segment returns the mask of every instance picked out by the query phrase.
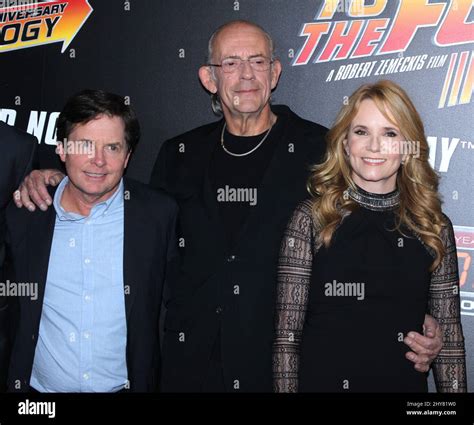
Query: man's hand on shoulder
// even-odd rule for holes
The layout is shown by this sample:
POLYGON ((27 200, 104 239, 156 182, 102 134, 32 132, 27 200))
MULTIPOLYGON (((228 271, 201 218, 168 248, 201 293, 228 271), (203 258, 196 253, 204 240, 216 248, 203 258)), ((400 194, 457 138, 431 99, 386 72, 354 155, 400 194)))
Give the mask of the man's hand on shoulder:
POLYGON ((48 192, 47 187, 48 185, 57 186, 65 176, 61 171, 54 169, 45 169, 43 170, 34 170, 27 176, 25 178, 13 195, 14 204, 19 208, 25 207, 30 211, 35 211, 36 207, 38 207, 45 212, 52 203, 52 200, 48 192))

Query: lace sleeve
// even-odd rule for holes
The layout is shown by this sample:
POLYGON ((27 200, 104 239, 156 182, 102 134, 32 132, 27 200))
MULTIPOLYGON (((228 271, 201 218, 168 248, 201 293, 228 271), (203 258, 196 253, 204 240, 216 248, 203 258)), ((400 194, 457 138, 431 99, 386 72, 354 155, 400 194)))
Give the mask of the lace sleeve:
POLYGON ((453 227, 449 220, 446 216, 447 226, 443 228, 440 236, 443 242, 446 252, 440 264, 432 274, 429 296, 429 312, 438 322, 441 328, 443 340, 443 347, 440 353, 433 363, 434 376, 438 392, 467 392, 465 357, 465 348, 460 315, 460 305, 458 263, 453 227))
POLYGON ((314 236, 313 231, 313 221, 311 215, 311 201, 305 201, 297 206, 286 228, 281 244, 278 269, 277 295, 275 317, 275 337, 273 347, 273 379, 275 392, 298 392, 299 349, 307 305, 312 265, 314 236))

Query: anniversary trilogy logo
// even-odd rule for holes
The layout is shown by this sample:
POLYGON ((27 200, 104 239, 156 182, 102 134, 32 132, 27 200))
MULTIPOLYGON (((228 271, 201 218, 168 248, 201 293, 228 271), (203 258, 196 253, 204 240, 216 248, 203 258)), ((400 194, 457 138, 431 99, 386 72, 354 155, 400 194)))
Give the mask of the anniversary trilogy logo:
POLYGON ((65 51, 88 18, 93 10, 87 0, 47 1, 40 2, 36 1, 20 1, 0 2, 0 53, 15 50, 47 44, 61 42, 63 43, 61 53, 65 51))

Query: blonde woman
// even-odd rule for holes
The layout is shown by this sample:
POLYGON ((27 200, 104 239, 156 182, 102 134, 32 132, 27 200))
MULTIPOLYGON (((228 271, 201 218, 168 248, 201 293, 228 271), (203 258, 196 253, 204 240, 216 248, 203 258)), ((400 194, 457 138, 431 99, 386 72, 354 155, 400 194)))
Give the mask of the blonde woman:
POLYGON ((427 392, 427 375, 414 370, 405 355, 409 348, 402 341, 411 329, 421 332, 425 313, 432 315, 440 324, 443 336, 443 349, 432 365, 438 392, 466 392, 466 384, 464 339, 460 319, 459 284, 455 241, 451 221, 442 213, 438 187, 438 177, 428 163, 428 148, 421 119, 406 93, 392 81, 382 81, 360 87, 342 109, 329 133, 326 157, 322 164, 314 166, 308 184, 310 198, 297 206, 285 232, 280 252, 276 314, 276 334, 273 354, 274 388, 276 392, 427 392), (371 355, 375 347, 378 355, 371 355))

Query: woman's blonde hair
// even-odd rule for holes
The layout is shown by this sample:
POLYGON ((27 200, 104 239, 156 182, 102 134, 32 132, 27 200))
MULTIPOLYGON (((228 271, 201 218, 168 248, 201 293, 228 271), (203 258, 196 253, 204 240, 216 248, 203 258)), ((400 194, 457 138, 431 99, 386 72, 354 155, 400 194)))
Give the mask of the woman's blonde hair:
POLYGON ((312 167, 307 189, 313 198, 313 215, 319 229, 319 243, 328 247, 336 229, 341 222, 345 211, 353 211, 357 206, 356 202, 343 194, 349 186, 356 187, 351 175, 351 167, 344 149, 344 142, 347 138, 349 129, 362 101, 368 99, 372 100, 384 116, 398 127, 404 138, 404 142, 416 147, 416 155, 408 155, 397 173, 397 186, 400 192, 400 204, 396 212, 397 218, 396 229, 401 230, 402 225, 419 235, 424 244, 432 251, 435 258, 430 270, 433 270, 438 266, 444 254, 444 247, 439 235, 445 222, 441 209, 441 202, 438 192, 439 178, 428 162, 429 150, 422 121, 416 109, 405 91, 392 81, 383 80, 373 84, 363 85, 352 94, 340 111, 333 126, 327 135, 327 148, 324 162, 312 167))

